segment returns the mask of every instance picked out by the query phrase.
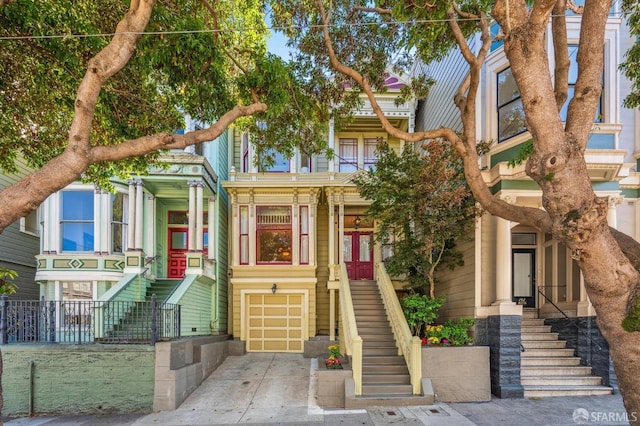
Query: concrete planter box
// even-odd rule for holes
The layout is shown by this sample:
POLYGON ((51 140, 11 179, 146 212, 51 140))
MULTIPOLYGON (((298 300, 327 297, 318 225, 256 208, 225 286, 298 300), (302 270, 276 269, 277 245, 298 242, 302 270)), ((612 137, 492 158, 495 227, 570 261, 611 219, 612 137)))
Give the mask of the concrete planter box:
POLYGON ((431 379, 436 400, 446 402, 464 402, 491 401, 491 394, 489 346, 481 346, 439 347, 435 346, 422 349, 422 377, 431 379))
POLYGON ((316 398, 319 406, 323 408, 345 408, 345 380, 352 377, 352 372, 350 364, 341 359, 343 365, 343 369, 327 369, 325 366, 325 357, 318 357, 317 386, 316 398))

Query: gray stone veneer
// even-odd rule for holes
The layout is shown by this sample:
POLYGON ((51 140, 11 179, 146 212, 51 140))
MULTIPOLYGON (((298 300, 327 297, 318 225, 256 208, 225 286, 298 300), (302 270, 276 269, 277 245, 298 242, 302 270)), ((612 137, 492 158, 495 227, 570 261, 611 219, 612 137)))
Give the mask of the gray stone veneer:
POLYGON ((518 315, 510 316, 492 316, 476 319, 475 326, 475 345, 485 345, 490 347, 490 364, 491 390, 493 394, 501 398, 523 398, 524 390, 521 384, 520 374, 521 324, 522 317, 518 315))
POLYGON ((545 324, 552 326, 550 331, 559 333, 559 339, 567 341, 567 347, 576 350, 576 356, 581 357, 581 365, 592 366, 592 373, 603 379, 602 385, 611 386, 617 389, 617 380, 610 357, 608 344, 599 329, 596 323, 596 317, 579 317, 577 318, 551 318, 545 319, 545 324))

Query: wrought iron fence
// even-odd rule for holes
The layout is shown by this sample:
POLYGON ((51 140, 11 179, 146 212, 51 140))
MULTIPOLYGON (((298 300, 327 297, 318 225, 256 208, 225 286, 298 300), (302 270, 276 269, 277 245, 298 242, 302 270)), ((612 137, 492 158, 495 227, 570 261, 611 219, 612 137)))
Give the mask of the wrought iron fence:
POLYGON ((6 343, 50 342, 79 344, 94 343, 149 343, 153 345, 158 341, 172 340, 180 337, 180 305, 158 303, 154 296, 151 301, 132 302, 120 301, 110 301, 106 302, 81 300, 61 301, 37 301, 11 300, 4 294, 0 299, 0 342, 6 343))

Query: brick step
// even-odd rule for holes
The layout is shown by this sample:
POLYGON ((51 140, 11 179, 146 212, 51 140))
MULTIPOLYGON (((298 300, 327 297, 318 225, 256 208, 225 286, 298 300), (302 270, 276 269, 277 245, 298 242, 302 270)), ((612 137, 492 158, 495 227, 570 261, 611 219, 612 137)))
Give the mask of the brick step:
POLYGON ((608 395, 613 393, 612 388, 604 386, 546 386, 537 386, 525 387, 524 392, 524 397, 528 398, 537 397, 572 396, 585 396, 608 395))
POLYGON ((521 376, 521 385, 526 388, 529 386, 597 386, 602 384, 602 378, 595 376, 525 376, 521 376))
POLYGON ((538 356, 524 356, 524 353, 521 353, 521 366, 558 366, 556 367, 565 366, 576 366, 580 365, 580 358, 573 356, 561 356, 563 357, 545 356, 540 357, 538 356))
POLYGON ((362 383, 362 395, 411 395, 413 390, 412 385, 410 384, 383 384, 379 383, 373 384, 373 383, 364 385, 366 384, 362 383))
POLYGON ((566 341, 558 340, 527 340, 525 341, 521 341, 522 345, 526 350, 533 349, 561 349, 566 348, 566 341))
POLYGON ((371 384, 383 384, 406 385, 411 385, 409 373, 403 374, 362 374, 362 384, 363 386, 371 384))
POLYGON ((586 376, 591 375, 592 368, 587 366, 541 366, 538 365, 534 366, 521 366, 521 376, 525 376, 529 377, 534 376, 558 376, 556 375, 565 376, 586 376))
POLYGON ((551 326, 547 325, 542 325, 544 326, 521 326, 521 332, 522 334, 531 333, 544 333, 551 332, 551 326))
POLYGON ((549 333, 522 333, 521 336, 521 340, 524 341, 531 341, 552 340, 558 340, 558 339, 559 334, 557 333, 547 332, 549 333))
POLYGON ((521 358, 526 357, 563 357, 561 356, 574 357, 574 350, 569 348, 560 349, 548 348, 536 348, 526 349, 525 352, 521 352, 521 358))

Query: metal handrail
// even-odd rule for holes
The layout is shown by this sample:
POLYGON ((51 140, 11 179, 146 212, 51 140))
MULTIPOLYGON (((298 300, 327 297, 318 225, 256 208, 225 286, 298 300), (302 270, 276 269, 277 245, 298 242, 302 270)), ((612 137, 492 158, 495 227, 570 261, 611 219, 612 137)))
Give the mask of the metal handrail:
POLYGON ((412 336, 411 332, 392 283, 383 262, 377 263, 377 280, 378 284, 385 308, 391 324, 395 339, 399 346, 400 354, 404 356, 410 375, 413 390, 413 394, 417 395, 421 394, 421 387, 422 371, 421 360, 422 356, 421 351, 421 340, 416 336, 412 336))
POLYGON ((583 333, 589 340, 591 342, 596 346, 598 350, 602 350, 602 347, 595 341, 594 341, 592 337, 583 330, 580 329, 579 325, 575 322, 575 318, 570 317, 550 299, 544 292, 545 286, 538 286, 537 289, 539 294, 543 296, 546 301, 548 302, 567 319, 575 326, 578 331, 583 333))
POLYGON ((351 356, 352 371, 355 387, 355 395, 362 395, 362 340, 358 333, 348 276, 345 263, 340 263, 340 303, 342 320, 340 322, 341 332, 339 333, 341 346, 345 348, 346 353, 351 356))

